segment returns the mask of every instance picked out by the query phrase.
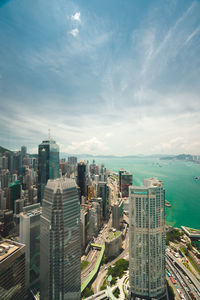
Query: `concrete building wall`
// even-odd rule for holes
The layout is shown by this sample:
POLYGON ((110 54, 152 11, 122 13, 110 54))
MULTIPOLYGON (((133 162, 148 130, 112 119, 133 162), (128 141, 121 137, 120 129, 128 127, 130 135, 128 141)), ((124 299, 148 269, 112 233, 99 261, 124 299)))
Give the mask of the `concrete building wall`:
POLYGON ((120 251, 121 251, 122 243, 122 233, 120 233, 120 235, 113 239, 109 241, 110 240, 106 240, 105 243, 105 255, 106 257, 110 257, 119 255, 120 251))

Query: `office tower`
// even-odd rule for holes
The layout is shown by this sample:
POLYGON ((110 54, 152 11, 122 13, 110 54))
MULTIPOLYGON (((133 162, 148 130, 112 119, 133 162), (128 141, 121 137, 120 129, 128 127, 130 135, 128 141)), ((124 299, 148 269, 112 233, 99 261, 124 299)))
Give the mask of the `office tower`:
POLYGON ((121 178, 122 174, 126 171, 123 169, 122 168, 119 172, 119 189, 121 193, 121 178))
POLYGON ((21 151, 22 161, 23 159, 26 155, 27 154, 27 150, 26 146, 21 146, 21 151))
POLYGON ((28 288, 39 282, 39 276, 40 246, 40 204, 38 203, 23 208, 23 212, 20 213, 20 218, 19 239, 20 243, 26 244, 25 258, 26 262, 26 287, 28 288))
POLYGON ((44 193, 43 206, 41 218, 40 241, 40 290, 41 300, 55 300, 53 299, 62 300, 78 300, 81 296, 81 241, 80 218, 80 207, 76 183, 73 179, 65 178, 60 178, 55 180, 48 180, 44 193))
POLYGON ((84 161, 82 161, 78 163, 78 168, 77 172, 78 170, 77 179, 77 183, 80 188, 80 196, 86 196, 87 192, 86 183, 86 165, 84 161))
POLYGON ((122 221, 123 217, 123 208, 124 204, 123 199, 118 199, 114 205, 112 207, 112 227, 118 230, 120 230, 120 222, 122 221))
POLYGON ((9 152, 6 154, 8 158, 8 168, 11 173, 13 172, 14 168, 14 156, 13 152, 9 151, 11 152, 9 152))
POLYGON ((97 189, 98 191, 97 190, 98 197, 101 197, 103 201, 103 217, 105 220, 108 216, 109 203, 108 202, 108 189, 107 182, 99 182, 98 185, 97 189))
POLYGON ((8 170, 0 170, 0 184, 2 189, 7 188, 8 188, 8 187, 10 180, 10 174, 8 170))
POLYGON ((9 240, 5 240, 0 242, 0 299, 12 299, 19 300, 26 299, 25 278, 25 245, 9 240))
POLYGON ((77 164, 77 157, 75 157, 71 156, 73 157, 68 157, 68 163, 71 164, 77 164))
POLYGON ((129 245, 130 249, 129 256, 129 277, 131 297, 134 298, 136 297, 149 299, 154 298, 158 299, 164 296, 166 290, 165 281, 165 208, 164 204, 165 200, 165 193, 162 182, 155 178, 153 178, 144 180, 144 186, 139 187, 137 186, 131 186, 129 192, 130 197, 129 204, 130 238, 129 245))
POLYGON ((3 223, 2 234, 0 234, 4 237, 8 236, 11 230, 13 229, 14 225, 13 215, 13 211, 9 210, 5 210, 0 212, 2 213, 1 216, 1 222, 3 223))
POLYGON ((88 225, 87 227, 89 216, 88 210, 85 209, 85 206, 83 209, 82 207, 80 212, 81 226, 81 243, 82 253, 84 253, 87 243, 87 233, 88 225))
POLYGON ((6 208, 6 199, 4 193, 4 192, 0 187, 0 210, 5 210, 6 208))
POLYGON ((15 182, 10 184, 9 186, 8 193, 8 208, 14 211, 15 206, 15 202, 16 200, 21 198, 21 185, 19 181, 15 181, 15 182))
POLYGON ((59 148, 55 141, 51 139, 43 141, 39 146, 38 149, 38 202, 42 202, 45 186, 49 178, 50 179, 54 179, 59 178, 59 148))
POLYGON ((0 156, 0 169, 8 169, 8 157, 4 156, 0 156))
POLYGON ((121 193, 122 197, 128 197, 129 195, 129 186, 132 185, 133 177, 131 173, 126 171, 122 169, 122 170, 119 171, 119 189, 121 193))
POLYGON ((24 203, 25 202, 24 199, 17 199, 15 202, 14 212, 16 215, 21 214, 19 213, 23 211, 24 203))
POLYGON ((92 198, 91 197, 90 202, 93 206, 93 203, 98 203, 99 205, 100 212, 99 210, 100 214, 100 227, 102 226, 103 222, 103 199, 99 197, 100 198, 92 198))
POLYGON ((32 167, 34 171, 36 171, 37 161, 37 159, 36 158, 32 158, 32 167))
POLYGON ((95 189, 94 185, 90 185, 89 187, 88 185, 88 204, 90 200, 90 199, 95 197, 95 189))

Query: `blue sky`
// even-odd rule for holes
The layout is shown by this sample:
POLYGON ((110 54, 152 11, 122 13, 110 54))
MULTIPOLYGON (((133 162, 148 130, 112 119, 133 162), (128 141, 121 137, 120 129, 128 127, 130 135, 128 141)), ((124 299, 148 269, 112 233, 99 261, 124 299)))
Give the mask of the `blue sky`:
POLYGON ((37 152, 37 146, 48 134, 49 127, 62 152, 75 153, 108 154, 120 155, 166 153, 172 154, 181 153, 200 154, 200 1, 191 1, 181 0, 177 1, 87 0, 78 1, 62 0, 52 1, 40 0, 0 0, 0 9, 0 145, 14 150, 25 144, 30 152, 37 152))

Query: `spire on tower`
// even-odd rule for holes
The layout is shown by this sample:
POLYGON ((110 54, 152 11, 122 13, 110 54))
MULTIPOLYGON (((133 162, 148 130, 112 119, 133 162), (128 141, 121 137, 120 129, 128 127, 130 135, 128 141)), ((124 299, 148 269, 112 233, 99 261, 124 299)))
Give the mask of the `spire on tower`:
POLYGON ((50 129, 48 129, 48 138, 50 141, 51 138, 50 129))

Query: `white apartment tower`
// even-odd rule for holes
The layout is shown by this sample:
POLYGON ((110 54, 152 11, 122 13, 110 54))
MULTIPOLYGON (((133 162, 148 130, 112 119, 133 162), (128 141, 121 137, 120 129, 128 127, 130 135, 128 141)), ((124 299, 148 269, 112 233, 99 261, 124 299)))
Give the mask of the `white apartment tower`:
POLYGON ((42 209, 40 233, 40 292, 41 300, 79 300, 81 297, 81 241, 80 218, 80 207, 78 193, 76 184, 74 180, 67 178, 60 178, 53 180, 49 180, 45 188, 42 209))
POLYGON ((129 189, 129 205, 130 231, 130 238, 129 245, 130 249, 129 256, 129 270, 130 292, 131 299, 137 298, 148 299, 153 299, 151 298, 159 299, 163 297, 166 291, 165 270, 165 192, 162 182, 156 178, 144 179, 144 186, 131 186, 129 189))

